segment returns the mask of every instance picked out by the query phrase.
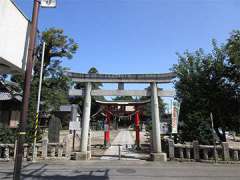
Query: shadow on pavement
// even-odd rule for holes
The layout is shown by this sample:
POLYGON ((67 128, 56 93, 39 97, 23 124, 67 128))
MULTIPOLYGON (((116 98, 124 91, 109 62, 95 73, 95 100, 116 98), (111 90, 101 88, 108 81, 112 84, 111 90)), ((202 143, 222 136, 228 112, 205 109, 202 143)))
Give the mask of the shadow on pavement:
POLYGON ((70 176, 58 175, 54 175, 50 176, 52 175, 41 176, 27 175, 23 175, 22 177, 23 179, 44 180, 77 180, 81 179, 86 180, 109 180, 109 177, 107 176, 101 176, 85 175, 80 175, 70 176))
POLYGON ((24 179, 48 180, 75 180, 79 179, 90 180, 109 180, 109 175, 108 177, 109 169, 100 169, 102 170, 86 171, 74 170, 76 171, 61 172, 65 174, 63 175, 57 175, 55 174, 60 172, 58 171, 49 171, 41 172, 41 174, 33 174, 31 173, 27 174, 23 174, 22 177, 24 179), (52 173, 54 172, 56 173, 51 175, 50 173, 52 173))
MULTIPOLYGON (((31 165, 23 166, 22 171, 21 179, 32 180, 75 180, 79 179, 90 180, 109 180, 109 169, 102 168, 102 169, 87 170, 69 169, 66 168, 62 169, 56 169, 48 168, 48 167, 47 163, 37 167, 31 167, 32 163, 31 165)), ((13 176, 13 172, 9 171, 1 171, 0 174, 0 179, 4 179, 9 180, 7 179, 12 179, 13 176)))

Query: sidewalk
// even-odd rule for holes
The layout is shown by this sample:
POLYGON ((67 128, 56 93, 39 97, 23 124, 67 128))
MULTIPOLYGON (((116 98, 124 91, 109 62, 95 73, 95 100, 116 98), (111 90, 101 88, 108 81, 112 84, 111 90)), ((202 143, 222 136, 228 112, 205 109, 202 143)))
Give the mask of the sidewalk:
MULTIPOLYGON (((97 161, 43 161, 36 163, 30 163, 24 162, 23 166, 22 175, 22 179, 27 180, 77 180, 81 179, 86 180, 122 180, 120 179, 129 180, 201 180, 239 180, 240 176, 239 165, 223 164, 190 163, 169 162, 165 163, 156 162, 136 161, 118 161, 114 160, 110 161, 99 160, 97 161)), ((0 179, 7 180, 12 179, 13 166, 13 162, 2 162, 0 165, 0 179)))

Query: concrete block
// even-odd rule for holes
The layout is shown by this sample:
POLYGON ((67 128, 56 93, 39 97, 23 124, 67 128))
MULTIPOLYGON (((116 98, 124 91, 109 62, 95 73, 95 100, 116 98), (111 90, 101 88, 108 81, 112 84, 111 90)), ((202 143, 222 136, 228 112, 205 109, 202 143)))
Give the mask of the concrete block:
POLYGON ((91 152, 89 151, 85 152, 73 152, 72 155, 72 160, 90 160, 91 156, 91 152))
POLYGON ((151 153, 150 157, 152 161, 157 161, 166 162, 167 160, 167 154, 165 153, 151 153))

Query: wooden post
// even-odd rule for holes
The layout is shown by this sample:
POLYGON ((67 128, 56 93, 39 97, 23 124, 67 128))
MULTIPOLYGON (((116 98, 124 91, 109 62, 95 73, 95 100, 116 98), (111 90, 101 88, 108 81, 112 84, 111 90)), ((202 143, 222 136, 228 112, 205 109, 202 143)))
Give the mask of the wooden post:
POLYGON ((193 147, 194 157, 195 161, 199 161, 200 160, 199 151, 199 142, 197 141, 193 141, 193 147))

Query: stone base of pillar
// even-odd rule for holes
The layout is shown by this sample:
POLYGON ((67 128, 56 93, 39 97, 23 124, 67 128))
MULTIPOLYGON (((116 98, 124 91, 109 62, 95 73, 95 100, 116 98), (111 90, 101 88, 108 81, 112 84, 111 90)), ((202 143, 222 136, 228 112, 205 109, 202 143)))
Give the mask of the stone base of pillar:
POLYGON ((85 152, 73 152, 72 154, 72 158, 70 159, 75 160, 90 160, 91 158, 91 152, 89 151, 85 152))
POLYGON ((150 159, 153 161, 157 161, 166 162, 167 160, 167 154, 165 153, 151 153, 150 155, 150 159))

